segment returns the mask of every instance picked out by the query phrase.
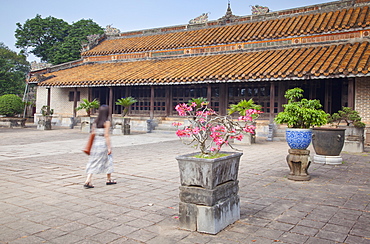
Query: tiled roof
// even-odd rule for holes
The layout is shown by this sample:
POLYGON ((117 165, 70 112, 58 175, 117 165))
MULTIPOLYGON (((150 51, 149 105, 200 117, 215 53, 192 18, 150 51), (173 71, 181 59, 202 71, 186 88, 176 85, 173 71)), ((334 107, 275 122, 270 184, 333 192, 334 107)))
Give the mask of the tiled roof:
POLYGON ((370 47, 369 42, 356 42, 322 46, 303 46, 299 48, 271 49, 255 52, 247 52, 202 56, 144 60, 140 61, 101 63, 88 63, 67 69, 45 74, 39 78, 33 77, 30 81, 44 80, 38 85, 47 86, 101 86, 153 84, 169 84, 225 81, 236 81, 241 80, 252 81, 305 78, 310 77, 335 77, 359 75, 366 75, 370 70, 370 47))
POLYGON ((296 15, 288 17, 272 18, 268 20, 231 25, 205 28, 201 29, 175 32, 164 34, 149 35, 105 40, 94 48, 88 51, 82 53, 82 57, 101 55, 106 55, 126 53, 144 52, 154 50, 164 50, 200 46, 205 46, 230 43, 234 43, 281 38, 288 37, 310 35, 324 33, 330 33, 343 30, 361 28, 370 26, 370 20, 369 5, 361 6, 324 12, 320 12, 308 14, 296 15))

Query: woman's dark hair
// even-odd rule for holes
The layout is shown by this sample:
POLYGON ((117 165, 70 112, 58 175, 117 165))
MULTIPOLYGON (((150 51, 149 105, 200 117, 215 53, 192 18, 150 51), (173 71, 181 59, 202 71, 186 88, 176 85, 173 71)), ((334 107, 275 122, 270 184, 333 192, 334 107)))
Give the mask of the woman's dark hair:
POLYGON ((103 105, 99 107, 98 116, 94 122, 95 123, 97 128, 104 128, 104 123, 108 120, 109 112, 109 107, 107 105, 103 105))

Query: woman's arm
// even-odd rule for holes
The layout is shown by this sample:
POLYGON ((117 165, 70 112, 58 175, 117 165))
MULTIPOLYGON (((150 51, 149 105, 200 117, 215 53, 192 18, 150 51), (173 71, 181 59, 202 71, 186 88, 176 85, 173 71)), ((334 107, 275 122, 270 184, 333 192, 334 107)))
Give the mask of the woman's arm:
POLYGON ((110 132, 110 128, 111 124, 110 121, 106 121, 104 124, 104 130, 105 128, 104 134, 108 150, 108 155, 112 154, 111 153, 111 150, 110 135, 109 136, 110 132))

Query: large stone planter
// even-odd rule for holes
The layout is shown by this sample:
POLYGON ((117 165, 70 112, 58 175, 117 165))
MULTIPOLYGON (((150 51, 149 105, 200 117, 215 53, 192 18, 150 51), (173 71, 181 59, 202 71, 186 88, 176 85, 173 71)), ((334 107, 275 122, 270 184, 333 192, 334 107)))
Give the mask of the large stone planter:
POLYGON ((364 142, 365 138, 364 133, 364 128, 360 128, 352 126, 340 126, 337 128, 345 129, 345 137, 343 149, 342 151, 351 152, 363 152, 364 150, 364 142))
POLYGON ((97 118, 93 117, 81 117, 81 132, 90 133, 91 131, 92 125, 94 121, 97 118))
POLYGON ((42 130, 51 130, 52 128, 52 116, 42 116, 39 120, 37 125, 37 129, 42 130))
POLYGON ((335 128, 322 128, 314 128, 313 131, 312 141, 314 149, 316 153, 313 160, 315 163, 332 164, 342 164, 342 159, 340 155, 344 144, 345 133, 345 129, 335 128))
POLYGON ((290 148, 293 149, 305 150, 310 145, 312 137, 312 129, 289 128, 288 128, 286 130, 286 140, 290 148))
POLYGON ((193 157, 196 153, 177 157, 180 173, 180 201, 179 206, 180 224, 180 228, 212 234, 216 234, 227 226, 240 219, 240 202, 238 194, 238 177, 239 163, 242 153, 235 152, 221 158, 211 159, 202 159, 193 157))
POLYGON ((130 126, 131 119, 130 118, 116 117, 114 118, 113 119, 113 134, 126 135, 130 135, 131 128, 131 124, 130 126))

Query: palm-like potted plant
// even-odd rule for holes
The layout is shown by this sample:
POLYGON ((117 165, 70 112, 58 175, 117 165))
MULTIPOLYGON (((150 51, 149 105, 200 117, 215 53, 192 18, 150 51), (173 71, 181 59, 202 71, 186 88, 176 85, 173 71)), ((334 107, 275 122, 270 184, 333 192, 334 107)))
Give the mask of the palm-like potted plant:
MULTIPOLYGON (((123 124, 123 128, 121 128, 124 135, 126 135, 130 134, 130 118, 124 118, 129 112, 129 107, 138 101, 134 98, 129 96, 130 97, 121 98, 117 100, 116 105, 119 105, 123 107, 122 112, 123 124)), ((122 123, 122 122, 120 123, 121 125, 122 123)))
MULTIPOLYGON (((250 115, 252 116, 252 121, 246 122, 244 123, 248 123, 255 126, 255 120, 259 117, 262 106, 254 103, 253 99, 246 100, 244 99, 237 103, 238 104, 233 104, 229 105, 228 114, 232 115, 236 113, 240 116, 246 116, 247 111, 251 110, 249 109, 253 109, 255 110, 260 112, 255 114, 250 115)), ((256 134, 254 131, 254 133, 250 133, 246 134, 244 138, 240 141, 235 141, 236 144, 243 144, 250 145, 250 144, 255 142, 255 138, 256 134)))
POLYGON ((84 109, 86 112, 87 116, 81 117, 81 130, 84 132, 90 132, 91 127, 93 120, 91 117, 91 113, 93 109, 98 109, 100 105, 100 102, 96 99, 90 102, 88 99, 82 99, 83 101, 77 108, 76 106, 76 111, 84 109))
POLYGON ((289 103, 283 105, 284 111, 280 112, 275 118, 275 122, 279 124, 285 124, 289 127, 286 130, 286 139, 290 148, 295 149, 306 149, 310 145, 312 137, 312 126, 321 126, 327 124, 327 120, 328 114, 321 109, 322 105, 321 105, 319 100, 315 99, 313 100, 309 100, 303 97, 303 89, 299 88, 294 88, 286 91, 285 96, 289 103))
POLYGON ((83 101, 77 108, 76 106, 76 111, 84 109, 85 110, 88 117, 90 117, 92 109, 98 109, 100 105, 100 102, 96 99, 95 99, 91 102, 87 100, 89 99, 82 99, 83 101))

